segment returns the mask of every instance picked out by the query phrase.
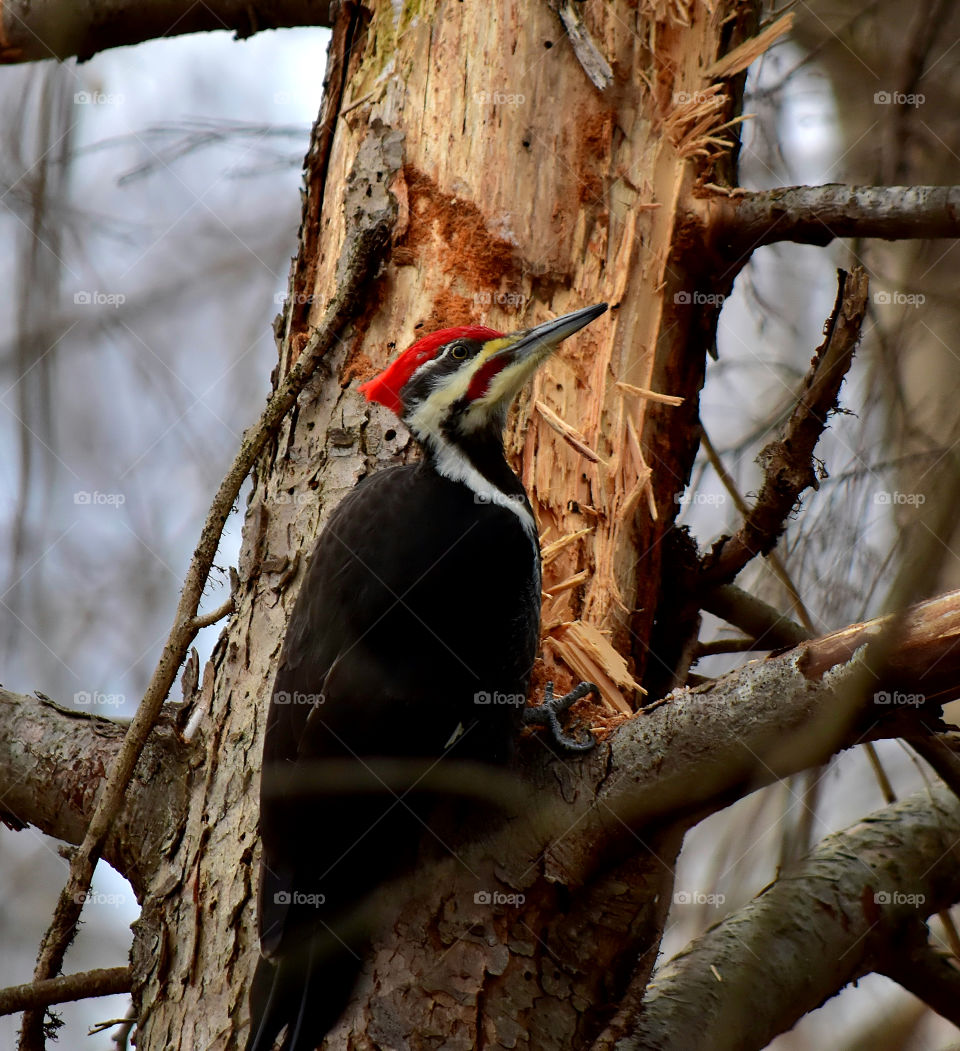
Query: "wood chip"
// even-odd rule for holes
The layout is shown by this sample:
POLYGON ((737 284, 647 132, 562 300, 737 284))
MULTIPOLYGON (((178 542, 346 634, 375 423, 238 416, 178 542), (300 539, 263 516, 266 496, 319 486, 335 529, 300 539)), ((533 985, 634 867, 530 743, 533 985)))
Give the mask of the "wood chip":
POLYGON ((542 401, 538 399, 534 404, 538 412, 547 424, 561 436, 574 449, 591 462, 596 463, 604 463, 603 459, 592 449, 588 446, 582 434, 571 425, 565 421, 542 401))
POLYGON ((557 654, 581 680, 593 682, 598 687, 603 701, 616 711, 625 715, 633 715, 633 709, 624 697, 623 693, 646 692, 630 677, 625 660, 597 628, 582 621, 564 623, 549 635, 557 654))
POLYGON ((744 70, 769 49, 775 42, 792 29, 795 16, 791 11, 770 25, 758 35, 744 42, 717 60, 706 70, 705 75, 708 79, 728 78, 744 70))
POLYGON ((683 404, 684 398, 660 393, 638 386, 617 380, 616 386, 621 390, 628 394, 661 404, 677 406, 683 404))

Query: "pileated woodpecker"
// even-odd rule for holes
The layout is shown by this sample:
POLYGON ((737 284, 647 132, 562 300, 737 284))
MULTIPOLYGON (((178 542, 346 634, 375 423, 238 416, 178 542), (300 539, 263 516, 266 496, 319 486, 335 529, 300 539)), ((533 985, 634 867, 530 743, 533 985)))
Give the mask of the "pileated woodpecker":
POLYGON ((359 390, 399 415, 423 449, 422 461, 377 472, 360 483, 336 508, 319 538, 291 616, 273 688, 263 752, 260 827, 262 847, 258 911, 261 954, 251 992, 251 1029, 247 1051, 267 1051, 285 1026, 284 1051, 313 1050, 342 1013, 360 970, 372 906, 382 899, 383 886, 409 865, 430 812, 421 795, 396 790, 376 772, 382 760, 465 760, 502 766, 508 763, 522 722, 545 725, 559 748, 584 752, 595 742, 567 737, 560 728, 559 713, 596 688, 583 682, 568 695, 525 707, 531 671, 540 640, 541 572, 537 529, 527 494, 503 455, 502 432, 512 398, 562 341, 607 310, 602 303, 509 336, 479 325, 447 329, 422 338, 359 390), (347 775, 333 790, 316 788, 326 769, 347 775))

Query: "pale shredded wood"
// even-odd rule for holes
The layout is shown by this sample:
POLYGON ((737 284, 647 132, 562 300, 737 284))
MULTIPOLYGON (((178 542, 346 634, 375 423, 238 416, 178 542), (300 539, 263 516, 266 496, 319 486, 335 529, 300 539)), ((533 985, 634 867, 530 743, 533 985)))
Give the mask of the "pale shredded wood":
POLYGON ((559 657, 583 680, 592 682, 598 687, 603 701, 615 710, 625 715, 631 715, 634 710, 622 694, 645 691, 633 679, 629 673, 625 659, 616 651, 608 639, 595 627, 582 621, 574 621, 562 624, 552 632, 549 637, 559 657))
POLYGON ((600 463, 604 462, 597 452, 591 449, 583 435, 546 405, 542 400, 537 399, 534 403, 536 409, 545 422, 561 436, 568 444, 592 463, 600 463))
POLYGON ((719 78, 728 78, 744 70, 769 49, 775 42, 792 29, 795 16, 793 12, 789 12, 769 26, 756 36, 744 42, 714 62, 706 71, 705 76, 710 79, 719 78))
POLYGON ((544 567, 554 560, 560 553, 564 549, 572 543, 581 538, 595 531, 595 526, 589 526, 582 529, 569 533, 545 546, 542 548, 541 557, 541 562, 544 567))
POLYGON ((550 586, 550 597, 552 598, 561 592, 569 590, 585 582, 590 578, 591 574, 589 570, 582 570, 577 573, 556 584, 550 586))
POLYGON ((624 392, 656 403, 674 406, 678 406, 682 404, 684 400, 682 397, 658 393, 643 387, 621 381, 617 381, 616 386, 624 392))

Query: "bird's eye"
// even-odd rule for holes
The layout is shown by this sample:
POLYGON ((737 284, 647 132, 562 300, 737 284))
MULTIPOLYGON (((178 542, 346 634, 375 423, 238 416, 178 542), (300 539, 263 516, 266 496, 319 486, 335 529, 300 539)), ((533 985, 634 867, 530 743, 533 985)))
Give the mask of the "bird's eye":
POLYGON ((463 343, 455 343, 451 345, 449 352, 452 358, 458 361, 462 361, 466 359, 468 355, 468 349, 463 343))

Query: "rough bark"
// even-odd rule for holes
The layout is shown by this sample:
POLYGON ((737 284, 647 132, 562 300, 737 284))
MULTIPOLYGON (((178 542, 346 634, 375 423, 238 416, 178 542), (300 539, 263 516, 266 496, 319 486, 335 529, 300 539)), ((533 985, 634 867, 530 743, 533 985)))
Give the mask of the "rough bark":
MULTIPOLYGON (((684 830, 701 817, 773 780, 818 763, 838 749, 860 741, 939 730, 938 704, 960 692, 960 592, 921 604, 902 619, 895 649, 887 655, 887 695, 862 692, 864 643, 882 634, 887 621, 867 622, 809 642, 696 690, 680 691, 622 727, 587 761, 549 760, 535 741, 527 741, 528 768, 535 780, 523 789, 529 803, 504 830, 426 867, 418 876, 412 898, 373 960, 379 989, 364 1018, 369 1034, 386 1040, 449 1039, 451 1033, 499 1044, 524 1032, 549 1047, 551 1029, 564 1031, 582 1047, 605 1025, 640 956, 640 981, 645 981, 660 939, 674 858, 684 830), (471 987, 483 990, 482 1035, 461 1029, 460 1011, 471 987), (482 893, 511 895, 503 906, 476 899, 482 893), (924 702, 898 704, 895 686, 924 702), (435 932, 434 946, 424 946, 423 930, 435 932), (432 1011, 423 1021, 424 990, 432 1011)), ((215 792, 210 769, 197 768, 194 794, 206 800, 186 828, 174 823, 152 858, 134 965, 160 972, 193 963, 192 982, 206 991, 209 1009, 243 1009, 234 987, 243 985, 241 972, 222 977, 193 962, 226 934, 235 945, 243 932, 236 919, 246 907, 244 871, 203 875, 182 868, 230 845, 234 836, 251 856, 251 805, 236 766, 223 764, 233 775, 215 792), (226 928, 203 917, 234 911, 234 923, 226 928)), ((37 699, 5 695, 0 770, 18 819, 68 839, 78 837, 92 810, 97 785, 119 745, 120 728, 106 720, 76 717, 37 699), (72 777, 84 788, 71 811, 57 806, 72 777)), ((152 808, 154 821, 183 813, 167 804, 171 786, 155 774, 176 769, 165 756, 183 751, 178 737, 160 726, 151 737, 143 762, 153 764, 134 782, 120 828, 128 849, 110 858, 119 867, 144 864, 133 852, 152 808)), ((192 1040, 208 1038, 201 1016, 185 1009, 181 999, 194 991, 166 985, 167 995, 148 1012, 141 1038, 146 1041, 160 1019, 178 1020, 192 1040)), ((221 738, 217 752, 250 749, 250 740, 221 738)), ((231 658, 244 661, 253 651, 248 647, 231 658)), ((231 660, 220 646, 213 662, 231 660)), ((227 1047, 229 1029, 216 1036, 227 1047)))
MULTIPOLYGON (((67 843, 80 844, 92 817, 98 792, 120 749, 126 727, 108 719, 61 707, 49 699, 18 695, 0 688, 0 819, 15 826, 33 825, 67 843)), ((181 834, 187 799, 191 789, 191 751, 169 718, 157 725, 136 767, 121 810, 106 841, 103 857, 129 879, 140 898, 161 858, 181 834)))
POLYGON ((697 201, 695 206, 717 247, 733 258, 745 252, 744 261, 758 246, 785 241, 825 246, 836 238, 847 237, 894 240, 906 238, 934 239, 960 237, 960 186, 853 186, 842 184, 829 184, 820 186, 797 186, 757 192, 738 191, 730 195, 715 194, 697 201))
POLYGON ((960 803, 946 786, 937 786, 868 816, 852 828, 826 838, 807 861, 702 936, 657 972, 633 1033, 612 1045, 618 1051, 682 1051, 694 1047, 707 1051, 760 1049, 850 982, 874 970, 885 969, 917 921, 956 902, 960 885, 960 803))
MULTIPOLYGON (((705 252, 695 191, 714 175, 733 107, 711 64, 738 45, 756 12, 751 4, 685 2, 653 11, 623 3, 572 7, 377 3, 343 6, 334 28, 325 98, 307 159, 307 186, 290 301, 276 328, 280 343, 278 386, 310 349, 311 332, 344 279, 343 263, 358 200, 374 194, 395 213, 388 261, 358 297, 356 321, 328 353, 257 465, 246 517, 233 614, 205 670, 188 792, 175 838, 142 877, 143 914, 136 925, 132 962, 139 1048, 233 1048, 245 1035, 247 986, 254 962, 253 903, 258 771, 267 691, 309 549, 333 506, 368 471, 412 456, 410 438, 386 411, 366 408, 351 388, 424 330, 473 320, 514 329, 604 298, 616 307, 551 362, 510 422, 509 443, 553 553, 546 566, 544 679, 595 671, 611 706, 640 676, 661 585, 660 544, 687 480, 697 441, 697 396, 719 308, 711 255, 705 252), (583 458, 563 439, 549 413, 569 423, 597 458, 583 458), (636 395, 638 389, 678 395, 680 406, 636 395)), ((916 713, 883 712, 884 728, 860 726, 868 701, 856 652, 874 627, 753 667, 701 694, 679 695, 624 726, 592 759, 546 763, 537 738, 525 744, 531 782, 553 801, 542 822, 435 862, 372 955, 364 986, 329 1047, 587 1047, 632 982, 642 987, 656 957, 684 823, 777 774, 803 766, 858 736, 916 729, 916 713), (728 729, 745 693, 767 713, 735 741, 728 729), (796 738, 784 733, 784 695, 796 701, 796 738), (524 897, 493 905, 478 895, 500 890, 524 897), (735 760, 722 771, 723 747, 735 760)), ((949 604, 916 654, 942 657, 927 696, 957 689, 949 604)))

